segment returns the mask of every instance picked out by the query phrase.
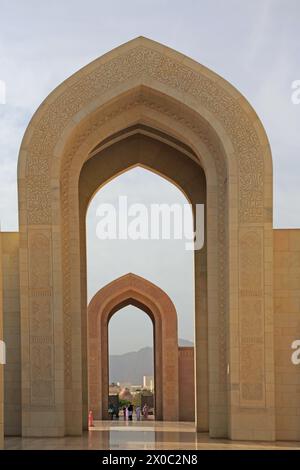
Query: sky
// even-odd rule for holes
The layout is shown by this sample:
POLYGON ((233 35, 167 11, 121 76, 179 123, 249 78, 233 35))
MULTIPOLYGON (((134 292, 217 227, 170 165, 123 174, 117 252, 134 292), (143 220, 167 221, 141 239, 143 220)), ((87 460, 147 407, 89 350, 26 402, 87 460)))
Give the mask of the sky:
MULTIPOLYGON (((119 195, 126 196, 128 207, 135 203, 143 203, 150 212, 150 204, 158 203, 187 205, 187 199, 177 187, 161 177, 147 170, 137 167, 119 176, 104 186, 94 197, 89 206, 87 214, 87 254, 88 296, 89 300, 102 286, 129 272, 142 276, 160 287, 168 294, 176 307, 178 318, 178 337, 194 341, 194 252, 185 249, 186 240, 99 240, 96 233, 97 225, 101 219, 97 214, 97 209, 103 203, 119 208, 119 195)), ((153 337, 146 314, 139 309, 127 307, 126 312, 129 316, 120 311, 115 314, 110 323, 110 354, 120 354, 129 350, 137 350, 145 346, 153 346, 153 337)))
POLYGON ((110 354, 121 354, 124 352, 138 351, 147 346, 153 347, 153 330, 152 323, 149 317, 136 308, 128 305, 112 317, 109 323, 109 338, 110 354), (128 344, 128 339, 130 339, 130 343, 135 343, 129 349, 128 344), (137 334, 137 332, 142 332, 142 334, 137 334), (116 342, 116 337, 118 337, 118 342, 116 342), (122 334, 118 334, 121 330, 122 334))
MULTIPOLYGON (((6 83, 6 104, 0 104, 0 215, 2 231, 18 230, 16 170, 20 143, 27 125, 35 110, 52 89, 83 66, 115 47, 137 36, 142 35, 176 49, 208 67, 231 82, 249 100, 265 126, 272 148, 274 171, 274 227, 300 227, 299 203, 300 199, 300 105, 292 102, 292 83, 300 78, 300 26, 300 0, 184 0, 109 0, 53 0, 46 2, 35 0, 0 0, 0 79, 6 83)), ((89 247, 88 287, 90 296, 106 283, 124 273, 132 270, 164 288, 176 305, 179 319, 179 335, 187 339, 193 339, 193 293, 190 280, 193 276, 192 257, 181 252, 174 241, 169 246, 151 243, 143 247, 138 245, 113 248, 121 257, 112 260, 109 246, 100 250, 93 236, 96 201, 92 202, 87 219, 89 247)), ((131 198, 150 200, 154 196, 161 201, 181 201, 183 196, 162 179, 159 183, 156 176, 137 169, 112 182, 95 197, 112 200, 119 194, 125 194, 129 190, 131 198)), ((114 353, 123 352, 118 347, 118 335, 125 323, 121 322, 116 328, 114 353)), ((130 338, 128 347, 137 348, 139 343, 130 338)))

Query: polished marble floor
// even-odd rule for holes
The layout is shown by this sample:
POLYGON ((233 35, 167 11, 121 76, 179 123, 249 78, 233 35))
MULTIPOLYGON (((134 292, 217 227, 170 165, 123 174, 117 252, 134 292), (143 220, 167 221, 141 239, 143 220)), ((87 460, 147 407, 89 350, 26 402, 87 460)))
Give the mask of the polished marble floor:
POLYGON ((207 433, 195 433, 193 423, 175 422, 157 422, 153 421, 127 422, 121 421, 96 421, 94 428, 79 437, 49 438, 28 438, 10 437, 5 439, 5 449, 13 450, 24 449, 41 449, 45 450, 62 449, 71 449, 120 450, 131 449, 136 450, 140 449, 149 450, 157 449, 162 450, 200 450, 205 449, 214 450, 223 449, 231 450, 235 449, 242 450, 259 449, 263 450, 268 449, 296 449, 300 450, 300 442, 278 442, 274 443, 262 442, 231 441, 223 439, 210 439, 207 433))

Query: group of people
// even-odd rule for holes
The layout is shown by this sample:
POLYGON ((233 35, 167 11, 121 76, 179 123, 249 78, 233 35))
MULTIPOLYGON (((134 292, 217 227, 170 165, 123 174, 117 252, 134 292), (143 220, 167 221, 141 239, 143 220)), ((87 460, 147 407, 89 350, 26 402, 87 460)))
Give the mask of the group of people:
MULTIPOLYGON (((136 406, 135 408, 136 420, 140 421, 143 415, 143 419, 147 419, 149 414, 149 408, 147 404, 144 404, 142 411, 140 406, 136 406)), ((124 405, 123 410, 123 416, 124 420, 132 421, 133 419, 134 406, 130 403, 129 405, 125 407, 124 405)))
MULTIPOLYGON (((136 406, 135 408, 136 420, 140 422, 142 416, 144 420, 145 419, 148 419, 149 412, 149 408, 147 404, 144 404, 142 410, 140 406, 136 406)), ((129 405, 123 407, 122 412, 123 410, 123 416, 124 420, 131 421, 133 420, 134 407, 130 402, 129 405)), ((116 416, 116 419, 119 419, 119 409, 111 403, 109 406, 108 412, 111 420, 113 420, 114 416, 116 416)))
POLYGON ((110 417, 110 418, 112 421, 115 415, 117 420, 118 418, 119 420, 119 408, 116 406, 112 404, 109 404, 108 413, 110 417))

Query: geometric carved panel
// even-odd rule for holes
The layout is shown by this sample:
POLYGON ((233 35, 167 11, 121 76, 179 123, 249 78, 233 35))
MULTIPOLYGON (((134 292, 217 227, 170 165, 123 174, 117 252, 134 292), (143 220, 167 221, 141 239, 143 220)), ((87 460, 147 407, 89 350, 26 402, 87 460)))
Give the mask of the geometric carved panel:
POLYGON ((54 402, 54 337, 53 332, 52 301, 51 288, 52 284, 51 277, 51 234, 46 230, 35 231, 29 232, 28 244, 29 246, 29 276, 31 288, 29 292, 30 312, 29 324, 30 360, 31 392, 30 397, 32 405, 39 406, 51 406, 54 402))
POLYGON ((265 346, 264 341, 264 312, 263 257, 263 228, 259 227, 253 228, 244 228, 240 229, 239 245, 240 252, 239 281, 240 305, 239 303, 240 357, 240 405, 246 407, 250 406, 261 407, 265 407, 265 359, 264 350, 265 346))

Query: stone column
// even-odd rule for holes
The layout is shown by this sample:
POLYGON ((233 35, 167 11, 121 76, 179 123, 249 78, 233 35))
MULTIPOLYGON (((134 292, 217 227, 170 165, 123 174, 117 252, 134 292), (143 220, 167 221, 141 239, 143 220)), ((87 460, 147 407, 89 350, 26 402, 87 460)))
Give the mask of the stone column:
POLYGON ((32 224, 28 229, 27 235, 21 232, 20 253, 21 310, 22 354, 22 436, 61 436, 65 435, 64 416, 64 386, 62 374, 63 367, 62 352, 63 343, 61 313, 58 307, 58 300, 53 291, 53 247, 51 227, 44 225, 32 224))
POLYGON ((270 441, 275 439, 274 393, 274 367, 273 334, 272 285, 272 238, 272 231, 256 224, 244 224, 239 227, 238 240, 239 259, 238 280, 238 307, 236 313, 232 312, 229 328, 230 332, 230 363, 229 376, 230 402, 231 410, 230 417, 229 438, 236 440, 263 440, 270 441))
POLYGON ((209 429, 209 412, 208 369, 208 327, 207 304, 207 276, 206 247, 199 251, 195 251, 195 355, 194 359, 195 365, 195 396, 196 414, 195 412, 196 427, 198 432, 207 432, 209 429))

